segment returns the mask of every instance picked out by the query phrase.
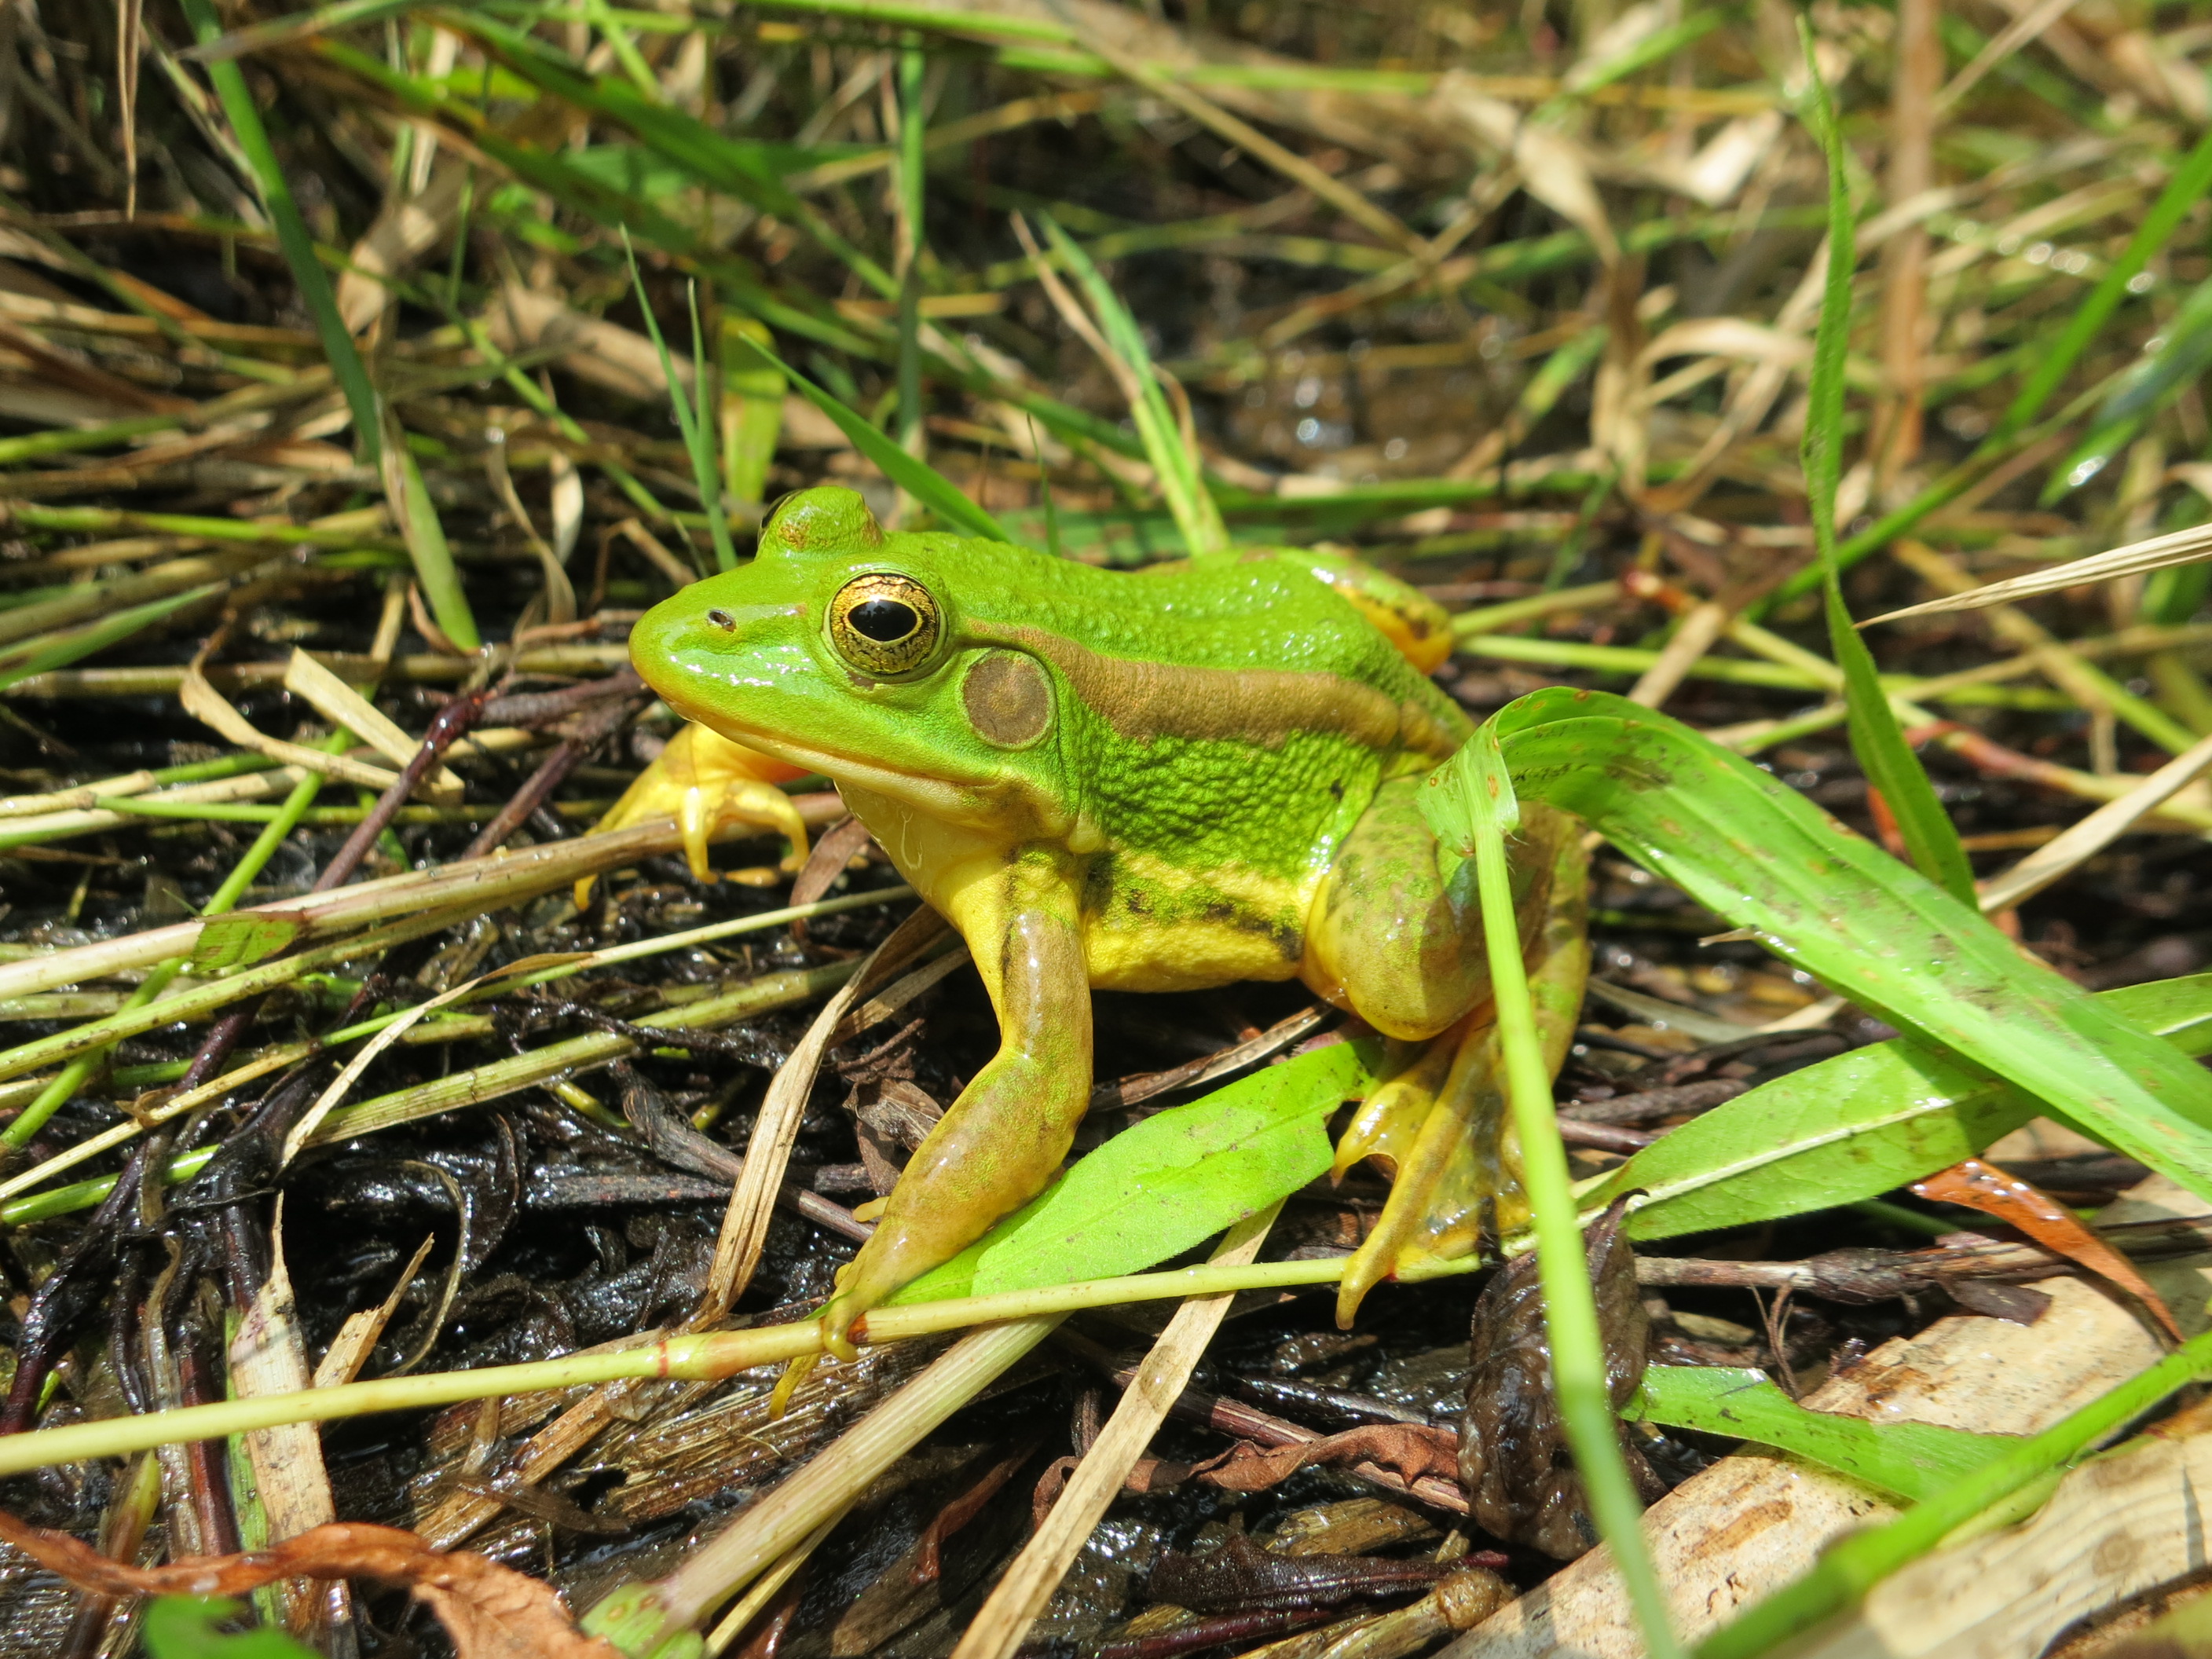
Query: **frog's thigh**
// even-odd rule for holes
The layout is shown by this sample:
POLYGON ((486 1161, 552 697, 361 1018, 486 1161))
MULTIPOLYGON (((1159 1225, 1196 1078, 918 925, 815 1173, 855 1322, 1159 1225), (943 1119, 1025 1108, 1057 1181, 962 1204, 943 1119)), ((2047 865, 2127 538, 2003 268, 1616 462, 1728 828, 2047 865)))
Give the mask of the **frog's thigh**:
MULTIPOLYGON (((1472 863, 1459 863, 1449 876, 1439 868, 1437 843, 1417 807, 1418 776, 1387 781, 1347 838, 1311 907, 1302 975, 1308 984, 1392 1037, 1422 1040, 1444 1031, 1489 998, 1489 976, 1472 863)), ((1553 815, 1532 816, 1531 832, 1516 838, 1511 851, 1516 913, 1524 917, 1524 944, 1531 933, 1551 868, 1553 815)))
POLYGON ((912 1279, 951 1257, 1044 1188, 1066 1155, 1090 1097, 1092 1038, 1090 991, 1079 923, 1079 880, 1072 860, 1055 848, 1012 848, 989 869, 966 875, 939 899, 969 943, 1000 1020, 1002 1044, 917 1149, 890 1195, 874 1236, 841 1277, 840 1288, 823 1314, 824 1336, 833 1352, 846 1348, 854 1320, 912 1279))

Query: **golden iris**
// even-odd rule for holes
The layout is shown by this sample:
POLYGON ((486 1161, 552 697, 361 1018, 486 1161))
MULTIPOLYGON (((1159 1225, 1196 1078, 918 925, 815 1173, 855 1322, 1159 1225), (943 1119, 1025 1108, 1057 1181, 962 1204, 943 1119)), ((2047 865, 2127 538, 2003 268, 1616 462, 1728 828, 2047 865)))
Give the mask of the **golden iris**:
POLYGON ((944 631, 939 607, 927 589, 909 578, 893 573, 873 573, 854 578, 837 592, 830 606, 829 635, 836 650, 854 667, 873 676, 892 676, 908 672, 926 664, 937 650, 944 631))

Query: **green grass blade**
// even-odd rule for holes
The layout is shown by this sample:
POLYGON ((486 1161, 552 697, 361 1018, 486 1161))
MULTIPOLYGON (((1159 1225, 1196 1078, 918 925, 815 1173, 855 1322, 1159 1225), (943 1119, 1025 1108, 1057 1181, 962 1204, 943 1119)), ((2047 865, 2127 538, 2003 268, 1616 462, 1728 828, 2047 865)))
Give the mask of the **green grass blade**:
POLYGON ((927 151, 924 103, 925 53, 910 40, 900 54, 898 82, 901 122, 897 181, 899 204, 897 386, 898 410, 896 436, 901 447, 919 459, 925 454, 921 389, 922 354, 920 307, 922 288, 920 255, 924 241, 927 151))
POLYGON ((2208 131, 2178 167, 2122 253, 2075 309, 2056 339, 2039 347, 2032 360, 2037 365, 1982 447, 1985 450, 2010 439, 2033 421, 2130 289, 2131 284, 2212 186, 2212 131, 2208 131))
MULTIPOLYGON (((255 181, 301 295, 312 314, 328 362, 346 400, 363 457, 374 465, 380 453, 382 438, 380 400, 337 308, 333 291, 265 131, 242 71, 234 62, 226 59, 207 64, 210 79, 241 150, 254 172, 255 181)), ((204 46, 222 39, 223 29, 210 0, 180 0, 186 17, 198 41, 204 46)))
MULTIPOLYGON (((1585 1209, 1640 1193, 1625 1227, 1633 1239, 1657 1239, 1750 1225, 1872 1199, 1978 1154, 2045 1109, 2036 1097, 1915 1038, 1902 1037, 1849 1052, 1764 1084, 1671 1131, 1582 1194, 1585 1209)), ((2193 975, 2098 994, 2099 1004, 2191 1057, 2212 1052, 2212 975, 2193 975)))
POLYGON ((83 627, 28 641, 0 656, 0 691, 33 675, 66 666, 132 635, 176 611, 223 591, 228 584, 219 580, 125 610, 83 627))
POLYGON ((610 76, 591 78, 550 46, 497 24, 478 11, 440 13, 440 21, 474 39, 504 66, 549 94, 577 108, 620 125, 708 190, 725 193, 805 230, 885 298, 896 298, 898 284, 881 265, 837 232, 815 209, 756 164, 756 152, 682 112, 648 96, 626 80, 610 76))
POLYGON ((1206 486, 1200 459, 1186 442, 1181 426, 1163 391, 1139 328, 1086 252, 1048 215, 1041 220, 1054 252, 1077 279, 1100 323, 1107 342, 1137 383, 1139 394, 1131 400, 1131 412, 1149 461, 1191 556, 1200 557, 1225 551, 1231 544, 1218 508, 1206 486))
POLYGON ((399 525, 421 587, 439 629, 464 652, 479 650, 483 641, 434 501, 403 432, 393 421, 380 461, 387 501, 399 525))
POLYGON ((2124 373, 2099 408, 2090 432, 2055 471, 2041 495, 2040 504, 2046 507, 2101 474, 2143 424, 2166 407, 2184 389, 2195 384, 2212 363, 2212 280, 2198 285, 2158 332, 2164 343, 2136 365, 2124 373))
MULTIPOLYGON (((627 193, 562 155, 514 142, 489 129, 477 112, 340 41, 323 40, 314 47, 324 61, 375 88, 410 117, 445 125, 514 177, 581 215, 610 228, 620 228, 711 281, 725 302, 773 327, 836 351, 890 362, 896 356, 892 337, 859 333, 812 295, 791 295, 767 288, 744 264, 704 245, 692 231, 672 220, 636 193, 627 193)), ((944 381, 1025 410, 1061 439, 1092 443, 1120 453, 1142 457, 1142 444, 1117 424, 1024 386, 1007 386, 982 371, 925 353, 927 370, 944 381)), ((750 155, 749 147, 717 137, 726 150, 750 155)))
POLYGON ((1808 1409, 1789 1397, 1761 1372, 1719 1367, 1653 1365, 1646 1370, 1639 1392, 1621 1411, 1621 1417, 1759 1443, 1796 1454, 1908 1501, 1924 1501, 1942 1492, 1949 1485, 2017 1446, 2016 1437, 1984 1435, 1919 1422, 1873 1423, 1861 1419, 1808 1409))
POLYGON ((252 52, 331 30, 356 27, 418 7, 424 0, 337 0, 337 3, 287 15, 226 34, 211 42, 206 41, 178 55, 181 58, 210 63, 234 58, 252 52))
POLYGON ((757 347, 771 337, 758 319, 724 313, 721 318, 721 368, 723 378, 722 443, 726 486, 732 499, 757 507, 764 500, 767 480, 781 428, 784 400, 788 387, 782 372, 763 357, 757 347))
MULTIPOLYGON (((720 427, 711 359, 706 350, 696 283, 686 291, 692 335, 696 410, 684 434, 708 521, 710 541, 719 570, 734 569, 738 562, 729 530, 722 495, 722 465, 716 449, 720 427)), ((680 391, 672 379, 672 396, 680 404, 680 391)))
POLYGON ((1515 912, 1505 842, 1520 824, 1519 805, 1493 725, 1486 722, 1447 764, 1431 775, 1420 794, 1421 809, 1445 848, 1472 844, 1508 1100, 1519 1140, 1522 1183, 1531 1208, 1551 1361, 1552 1385, 1590 1512, 1626 1583, 1648 1656, 1667 1659, 1681 1652, 1641 1523, 1642 1508, 1624 1457, 1611 1401, 1604 1344, 1579 1216, 1554 1111, 1550 1070, 1546 1065, 1515 912))
POLYGON ((776 368, 799 392, 839 427, 858 450, 891 481, 928 509, 945 525, 966 535, 1008 543, 1014 539, 994 518, 929 465, 906 453, 860 414, 792 368, 765 344, 756 345, 762 356, 776 368))
POLYGON ((2165 1359, 2045 1430, 1948 1484, 1942 1492, 1885 1525, 1845 1536, 1830 1547, 1807 1575, 1764 1599, 1698 1645, 1696 1659, 1754 1659, 1850 1607, 1875 1584, 1937 1547, 1948 1534, 2052 1471, 2061 1468, 2106 1437, 2192 1382, 2212 1373, 2212 1332, 2193 1339, 2165 1359))
MULTIPOLYGON (((685 397, 675 365, 642 283, 641 276, 625 229, 623 245, 635 290, 668 389, 672 411, 687 453, 692 463, 695 480, 708 507, 710 526, 720 528, 720 535, 714 539, 714 551, 719 569, 734 568, 737 560, 720 512, 720 485, 711 439, 700 432, 702 420, 685 397)), ((704 385, 705 368, 697 349, 696 311, 694 373, 699 385, 704 385)), ((687 539, 686 545, 696 563, 698 556, 687 539)), ((712 574, 702 565, 701 575, 712 574)))
POLYGON ((1555 687, 1521 698, 1495 716, 1517 787, 1582 817, 1632 857, 1716 913, 1758 932, 1769 949, 1897 1026, 2021 1087, 2083 1128, 2197 1192, 2212 1197, 2212 1078, 2177 1050, 2018 949, 1975 910, 1832 820, 1786 785, 1683 725, 1611 695, 1555 687))
MULTIPOLYGON (((1972 463, 1994 461, 2030 433, 2028 427, 2130 290, 2131 283, 2173 234, 2200 199, 2212 188, 2212 131, 2208 131, 2174 172, 2119 258, 2110 266, 2055 340, 2039 343, 2031 359, 2037 366, 2004 415, 1964 466, 1947 474, 1915 499, 1841 544, 1837 550, 1837 564, 1845 568, 1887 544, 1964 492, 1979 474, 1972 463)), ((1809 591, 1823 579, 1817 566, 1798 573, 1777 588, 1772 602, 1779 603, 1809 591)))
POLYGON ((1849 735, 1862 770, 1893 813, 1914 866, 1965 904, 1974 903, 1972 870, 1951 823, 1896 719, 1869 648, 1854 627, 1841 588, 1834 519, 1844 423, 1844 397, 1856 244, 1842 143, 1828 90, 1819 73, 1809 27, 1800 21, 1809 87, 1806 102, 1808 123, 1824 153, 1828 179, 1828 261, 1811 369, 1802 452, 1811 526, 1825 591, 1825 607, 1832 653, 1844 672, 1849 735))
POLYGON ((811 310, 765 288, 740 263, 704 245, 693 232, 672 221, 634 191, 629 193, 559 155, 507 138, 489 126, 478 112, 436 88, 397 73, 379 59, 335 40, 318 40, 314 49, 325 62, 373 88, 410 117, 446 125, 515 178, 580 214, 611 228, 621 228, 711 278, 725 295, 764 321, 835 349, 873 356, 876 344, 836 319, 826 303, 808 298, 811 310))

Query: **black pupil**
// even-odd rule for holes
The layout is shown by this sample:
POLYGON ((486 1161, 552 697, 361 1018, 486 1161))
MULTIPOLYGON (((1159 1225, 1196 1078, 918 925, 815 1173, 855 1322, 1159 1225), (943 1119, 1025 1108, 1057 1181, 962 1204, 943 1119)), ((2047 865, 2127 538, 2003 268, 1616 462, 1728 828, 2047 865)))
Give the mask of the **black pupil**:
POLYGON ((848 614, 848 623, 860 634, 877 642, 893 643, 906 638, 918 629, 921 619, 911 605, 896 600, 878 598, 867 599, 852 609, 848 614))

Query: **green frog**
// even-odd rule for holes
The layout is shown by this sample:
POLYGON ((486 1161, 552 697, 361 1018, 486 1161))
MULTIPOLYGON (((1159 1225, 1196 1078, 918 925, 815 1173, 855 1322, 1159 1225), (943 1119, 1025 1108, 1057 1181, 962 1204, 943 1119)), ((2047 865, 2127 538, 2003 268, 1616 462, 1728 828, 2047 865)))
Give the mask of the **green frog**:
MULTIPOLYGON (((689 586, 649 611, 632 635, 636 668, 689 726, 609 815, 612 826, 673 811, 702 878, 709 830, 732 817, 805 834, 778 784, 810 772, 827 775, 904 877, 964 938, 1000 1023, 1000 1046, 916 1151, 822 1316, 826 1346, 845 1356, 860 1316, 1036 1194, 1061 1166, 1092 1088, 1091 988, 1160 993, 1295 977, 1389 1038, 1382 1073, 1339 1141, 1338 1173, 1368 1158, 1396 1176, 1392 1197, 1341 1288, 1344 1321, 1370 1285, 1419 1257, 1463 1255, 1521 1214, 1515 1152, 1504 1131, 1474 866, 1441 850, 1415 805, 1418 787, 1473 728, 1429 676, 1450 648, 1447 618, 1425 595, 1346 556, 1292 549, 1245 550, 1126 573, 951 533, 885 533, 855 491, 823 487, 787 496, 765 525, 752 562, 689 586)), ((1585 972, 1581 836, 1563 817, 1533 805, 1514 848, 1515 902, 1557 1069, 1585 972)))

